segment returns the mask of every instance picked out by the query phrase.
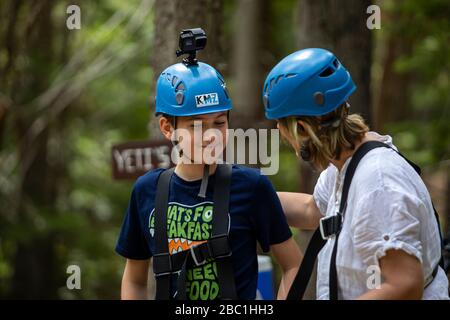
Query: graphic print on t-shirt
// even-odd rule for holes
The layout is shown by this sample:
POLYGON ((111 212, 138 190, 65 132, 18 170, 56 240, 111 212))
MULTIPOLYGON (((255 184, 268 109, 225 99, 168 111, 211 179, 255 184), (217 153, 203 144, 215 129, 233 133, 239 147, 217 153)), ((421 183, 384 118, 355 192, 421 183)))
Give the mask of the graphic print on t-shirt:
MULTIPOLYGON (((167 227, 169 254, 173 255, 189 249, 190 247, 204 242, 210 238, 212 230, 213 206, 213 202, 204 202, 191 206, 175 202, 168 203, 167 222, 167 227)), ((189 300, 212 300, 216 298, 219 292, 216 263, 212 261, 201 266, 186 270, 186 295, 189 300)), ((151 237, 154 237, 154 208, 149 216, 149 230, 151 237)))

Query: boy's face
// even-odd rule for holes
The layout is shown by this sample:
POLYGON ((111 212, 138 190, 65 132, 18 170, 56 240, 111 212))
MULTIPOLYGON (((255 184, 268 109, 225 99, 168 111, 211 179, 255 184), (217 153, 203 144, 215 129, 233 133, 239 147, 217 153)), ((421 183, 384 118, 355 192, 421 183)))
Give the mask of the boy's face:
POLYGON ((176 128, 173 128, 173 124, 163 116, 160 121, 160 127, 163 134, 169 139, 178 141, 178 145, 183 152, 183 156, 181 160, 187 163, 214 163, 216 159, 220 157, 226 145, 228 137, 227 136, 228 122, 227 111, 208 114, 183 117, 176 117, 176 128))

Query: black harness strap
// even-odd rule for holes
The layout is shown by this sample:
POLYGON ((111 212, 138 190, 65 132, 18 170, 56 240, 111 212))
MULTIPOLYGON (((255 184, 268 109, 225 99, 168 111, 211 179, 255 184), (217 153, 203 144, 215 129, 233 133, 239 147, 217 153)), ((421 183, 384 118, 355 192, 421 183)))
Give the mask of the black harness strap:
POLYGON ((153 257, 153 269, 156 280, 156 291, 155 300, 170 300, 171 276, 173 269, 171 256, 168 251, 167 220, 167 216, 170 182, 174 169, 174 168, 166 170, 160 174, 157 186, 155 201, 155 242, 156 252, 153 257))
MULTIPOLYGON (((326 230, 326 236, 335 235, 335 241, 332 252, 330 264, 329 277, 329 294, 330 300, 334 300, 338 299, 338 279, 336 265, 337 252, 339 236, 347 203, 348 194, 352 178, 361 159, 370 151, 376 148, 381 147, 390 148, 395 151, 412 166, 419 175, 421 174, 420 168, 397 151, 386 144, 378 141, 370 141, 361 145, 355 152, 349 164, 345 175, 339 210, 336 216, 324 218, 323 221, 334 227, 334 232, 329 232, 332 230, 326 230)), ((287 300, 293 300, 302 299, 308 283, 318 254, 328 240, 324 240, 324 230, 320 233, 320 228, 318 228, 311 239, 307 249, 301 266, 288 294, 287 300)), ((431 277, 432 280, 437 273, 439 266, 443 267, 444 263, 442 254, 439 265, 434 268, 431 277)), ((438 226, 441 239, 441 246, 443 244, 439 220, 439 216, 433 206, 435 216, 438 226)), ((322 224, 322 229, 326 229, 322 224)), ((431 280, 427 285, 431 284, 431 280)))
POLYGON ((219 287, 219 295, 221 299, 237 299, 237 295, 235 287, 231 256, 231 250, 228 241, 228 232, 230 224, 229 217, 229 201, 231 178, 232 170, 232 166, 228 164, 229 165, 218 165, 217 171, 216 171, 214 196, 214 215, 212 229, 212 238, 216 240, 219 245, 217 254, 219 258, 217 258, 217 267, 219 287))
POLYGON ((326 240, 323 239, 319 228, 317 228, 314 233, 309 243, 304 255, 302 262, 295 278, 288 293, 286 300, 302 300, 312 274, 316 259, 319 253, 323 247, 326 243, 326 240))
MULTIPOLYGON (((171 293, 170 281, 171 275, 175 272, 180 272, 177 282, 177 288, 176 299, 186 300, 186 270, 190 267, 195 265, 200 266, 213 260, 217 260, 217 276, 219 284, 219 297, 222 299, 237 299, 237 297, 231 260, 231 250, 228 239, 229 219, 229 200, 232 166, 228 164, 222 164, 217 166, 215 176, 212 230, 210 239, 185 251, 172 255, 159 255, 155 255, 159 262, 154 261, 154 270, 157 263, 164 263, 170 268, 165 268, 156 266, 158 270, 155 274, 157 281, 157 292, 156 299, 170 299, 170 291, 171 293)), ((170 180, 173 171, 164 175, 168 170, 159 177, 156 203, 155 208, 155 240, 158 254, 164 250, 168 251, 167 240, 167 229, 163 227, 167 225, 167 209, 170 180)))

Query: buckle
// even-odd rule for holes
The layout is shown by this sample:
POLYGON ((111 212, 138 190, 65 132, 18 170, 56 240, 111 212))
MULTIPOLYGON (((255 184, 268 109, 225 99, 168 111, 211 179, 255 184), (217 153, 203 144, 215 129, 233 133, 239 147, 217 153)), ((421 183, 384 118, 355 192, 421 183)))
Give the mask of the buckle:
POLYGON ((191 256, 196 266, 200 266, 206 263, 206 258, 205 256, 204 258, 202 254, 202 259, 201 261, 196 255, 196 252, 198 252, 201 253, 201 250, 198 250, 196 251, 196 249, 200 249, 200 246, 204 243, 193 246, 190 247, 191 256))
POLYGON ((171 257, 169 253, 161 253, 159 254, 155 254, 153 257, 153 271, 156 277, 165 275, 173 273, 172 272, 172 261, 171 257))
POLYGON ((191 256, 196 266, 200 266, 206 263, 210 258, 214 259, 219 258, 228 257, 232 254, 228 239, 228 234, 223 234, 221 235, 213 236, 207 241, 194 246, 191 246, 190 249, 191 256))
POLYGON ((232 252, 229 243, 227 234, 220 234, 222 235, 212 236, 211 239, 207 242, 208 250, 208 251, 214 259, 219 258, 227 257, 231 256, 232 252))
POLYGON ((342 221, 341 220, 341 214, 320 218, 320 232, 323 239, 326 240, 337 234, 340 230, 342 221))

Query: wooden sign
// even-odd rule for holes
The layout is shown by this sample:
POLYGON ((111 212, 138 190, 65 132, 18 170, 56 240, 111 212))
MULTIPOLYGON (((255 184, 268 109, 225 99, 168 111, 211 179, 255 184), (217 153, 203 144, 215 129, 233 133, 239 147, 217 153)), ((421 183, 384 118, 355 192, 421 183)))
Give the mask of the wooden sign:
POLYGON ((142 141, 128 142, 113 146, 112 149, 112 164, 113 178, 118 180, 127 179, 135 179, 150 170, 157 168, 168 168, 174 165, 171 161, 171 154, 173 145, 170 141, 162 140, 155 140, 153 141, 142 141))

